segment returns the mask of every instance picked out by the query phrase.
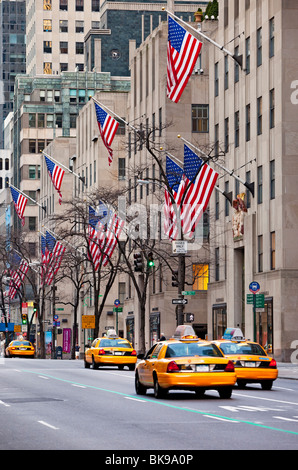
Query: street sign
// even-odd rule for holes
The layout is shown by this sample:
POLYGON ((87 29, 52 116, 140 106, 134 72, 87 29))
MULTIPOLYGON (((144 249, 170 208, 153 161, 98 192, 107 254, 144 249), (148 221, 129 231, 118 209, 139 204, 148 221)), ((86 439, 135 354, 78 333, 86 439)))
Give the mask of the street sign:
POLYGON ((188 304, 188 300, 186 299, 172 299, 172 304, 177 305, 184 305, 188 304))
POLYGON ((255 293, 257 293, 260 289, 260 284, 257 282, 254 281, 250 283, 249 288, 250 292, 255 293))
POLYGON ((122 312, 123 312, 123 307, 113 307, 113 312, 119 312, 117 313, 122 312))
POLYGON ((59 307, 55 307, 55 311, 64 311, 64 308, 59 307))
POLYGON ((182 291, 182 295, 194 295, 197 293, 194 291, 182 291))
POLYGON ((95 327, 95 316, 93 315, 82 315, 82 328, 85 329, 94 329, 95 327))
POLYGON ((120 304, 120 300, 119 299, 115 299, 114 304, 116 306, 118 306, 120 304))
POLYGON ((186 254, 187 252, 187 241, 173 241, 172 244, 172 253, 175 254, 186 254))
POLYGON ((247 294, 247 304, 253 304, 254 300, 253 301, 254 297, 254 294, 247 294))
POLYGON ((254 297, 256 297, 255 300, 255 307, 259 309, 260 307, 261 309, 265 307, 265 298, 264 294, 259 294, 254 297))

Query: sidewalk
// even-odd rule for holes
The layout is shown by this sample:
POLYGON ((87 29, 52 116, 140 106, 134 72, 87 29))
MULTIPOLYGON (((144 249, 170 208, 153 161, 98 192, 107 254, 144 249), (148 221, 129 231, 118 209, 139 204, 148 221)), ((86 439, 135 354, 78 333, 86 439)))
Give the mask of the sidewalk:
POLYGON ((293 363, 277 363, 278 373, 278 378, 280 378, 298 380, 298 362, 297 364, 293 363))

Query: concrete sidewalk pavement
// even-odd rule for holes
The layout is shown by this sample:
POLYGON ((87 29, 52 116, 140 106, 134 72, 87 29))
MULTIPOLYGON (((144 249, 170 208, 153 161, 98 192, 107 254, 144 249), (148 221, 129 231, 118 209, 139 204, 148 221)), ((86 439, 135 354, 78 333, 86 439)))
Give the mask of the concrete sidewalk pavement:
POLYGON ((298 363, 277 363, 278 373, 278 378, 280 378, 298 380, 298 363))

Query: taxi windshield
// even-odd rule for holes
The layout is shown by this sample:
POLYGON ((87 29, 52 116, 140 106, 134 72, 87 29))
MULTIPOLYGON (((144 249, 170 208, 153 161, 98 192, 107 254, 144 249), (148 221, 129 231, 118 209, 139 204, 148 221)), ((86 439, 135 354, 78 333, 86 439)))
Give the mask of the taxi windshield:
POLYGON ((232 355, 236 354, 249 355, 265 355, 264 351, 263 350, 260 345, 256 344, 238 343, 228 342, 224 342, 219 345, 221 349, 225 355, 232 355))
POLYGON ((121 339, 105 339, 107 338, 100 340, 100 347, 114 347, 127 348, 131 348, 131 346, 129 342, 125 340, 121 339))
POLYGON ((173 357, 198 356, 219 357, 224 357, 220 351, 216 346, 212 344, 192 343, 175 343, 168 345, 167 350, 165 356, 166 358, 173 357))
POLYGON ((19 346, 20 345, 25 346, 29 346, 31 345, 29 341, 13 341, 13 343, 11 343, 15 346, 19 346))

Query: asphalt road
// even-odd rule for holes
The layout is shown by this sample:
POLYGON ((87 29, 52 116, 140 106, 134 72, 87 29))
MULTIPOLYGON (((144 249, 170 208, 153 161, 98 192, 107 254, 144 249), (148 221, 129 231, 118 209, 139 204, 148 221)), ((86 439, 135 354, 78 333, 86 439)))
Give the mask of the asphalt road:
MULTIPOLYGON (((126 457, 137 458, 138 450, 150 451, 148 455, 164 455, 166 451, 179 451, 180 458, 190 455, 196 456, 197 450, 258 450, 298 449, 298 380, 276 379, 272 391, 263 391, 259 385, 248 386, 243 391, 235 387, 231 399, 220 399, 216 391, 207 391, 203 398, 196 398, 195 393, 171 391, 165 399, 156 400, 149 389, 146 396, 137 396, 134 387, 134 372, 114 368, 84 369, 83 361, 22 359, 13 358, 0 360, 0 450, 104 450, 103 459, 115 458, 115 451, 126 451, 126 457)), ((137 468, 139 462, 131 461, 131 467, 137 468)))

